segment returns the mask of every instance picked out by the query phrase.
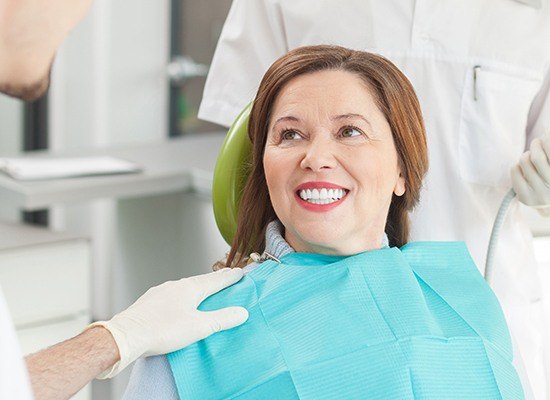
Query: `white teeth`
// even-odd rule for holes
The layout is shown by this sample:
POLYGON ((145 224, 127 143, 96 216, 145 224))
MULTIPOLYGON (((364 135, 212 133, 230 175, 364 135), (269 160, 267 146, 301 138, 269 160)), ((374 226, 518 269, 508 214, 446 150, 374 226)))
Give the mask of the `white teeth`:
POLYGON ((318 190, 317 189, 313 189, 312 192, 312 196, 308 198, 316 199, 320 199, 320 195, 318 190))
POLYGON ((319 189, 308 189, 300 190, 299 195, 302 199, 311 203, 316 204, 327 204, 332 203, 339 200, 344 197, 348 192, 344 189, 332 189, 323 188, 319 189))

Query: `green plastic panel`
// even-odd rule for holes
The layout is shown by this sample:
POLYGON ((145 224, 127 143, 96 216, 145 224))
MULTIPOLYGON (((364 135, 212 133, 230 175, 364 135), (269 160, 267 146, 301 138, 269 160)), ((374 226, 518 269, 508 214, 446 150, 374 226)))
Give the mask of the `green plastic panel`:
POLYGON ((219 154, 214 173, 212 192, 213 205, 215 218, 217 225, 223 237, 228 244, 231 244, 237 228, 237 217, 239 205, 243 189, 246 182, 251 153, 252 145, 249 139, 247 131, 249 116, 252 104, 248 104, 239 115, 231 126, 223 143, 219 154))

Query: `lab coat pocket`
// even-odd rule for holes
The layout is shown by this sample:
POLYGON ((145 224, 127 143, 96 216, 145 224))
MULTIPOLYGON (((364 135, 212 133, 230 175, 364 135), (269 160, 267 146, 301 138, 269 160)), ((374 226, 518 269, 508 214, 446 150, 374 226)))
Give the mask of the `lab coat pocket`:
POLYGON ((486 185, 507 187, 511 185, 510 176, 510 168, 517 163, 525 147, 526 128, 529 109, 542 81, 504 73, 479 66, 471 68, 466 78, 462 97, 459 139, 459 152, 460 172, 462 179, 473 183, 486 185))

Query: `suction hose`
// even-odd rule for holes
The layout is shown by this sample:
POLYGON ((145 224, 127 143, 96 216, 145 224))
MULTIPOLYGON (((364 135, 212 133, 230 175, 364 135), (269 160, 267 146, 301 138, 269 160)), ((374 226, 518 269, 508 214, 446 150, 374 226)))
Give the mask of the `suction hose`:
POLYGON ((501 204, 494 222, 491 234, 487 252, 486 262, 484 276, 485 280, 490 284, 494 273, 494 256, 498 242, 498 238, 508 209, 512 201, 517 194, 511 188, 504 198, 501 204))

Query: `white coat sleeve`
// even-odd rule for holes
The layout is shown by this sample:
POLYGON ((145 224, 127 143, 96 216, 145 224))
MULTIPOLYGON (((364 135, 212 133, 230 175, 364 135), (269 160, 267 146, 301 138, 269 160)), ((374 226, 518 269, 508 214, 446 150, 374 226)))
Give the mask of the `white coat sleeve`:
POLYGON ((525 150, 529 149, 530 144, 533 139, 544 136, 546 133, 550 133, 550 64, 547 68, 543 84, 540 89, 531 106, 528 118, 526 147, 525 150))
POLYGON ((198 118, 229 127, 240 111, 254 98, 261 79, 268 68, 276 59, 288 51, 285 36, 284 23, 278 3, 274 0, 234 0, 223 28, 209 71, 198 115, 198 118))
POLYGON ((14 327, 10 317, 8 311, 1 288, 0 289, 0 399, 7 399, 30 400, 33 398, 30 382, 23 356, 21 352, 14 327))
POLYGON ((524 392, 524 400, 535 400, 532 388, 526 371, 524 362, 519 350, 517 343, 513 334, 510 331, 513 350, 513 364, 520 379, 524 392))

